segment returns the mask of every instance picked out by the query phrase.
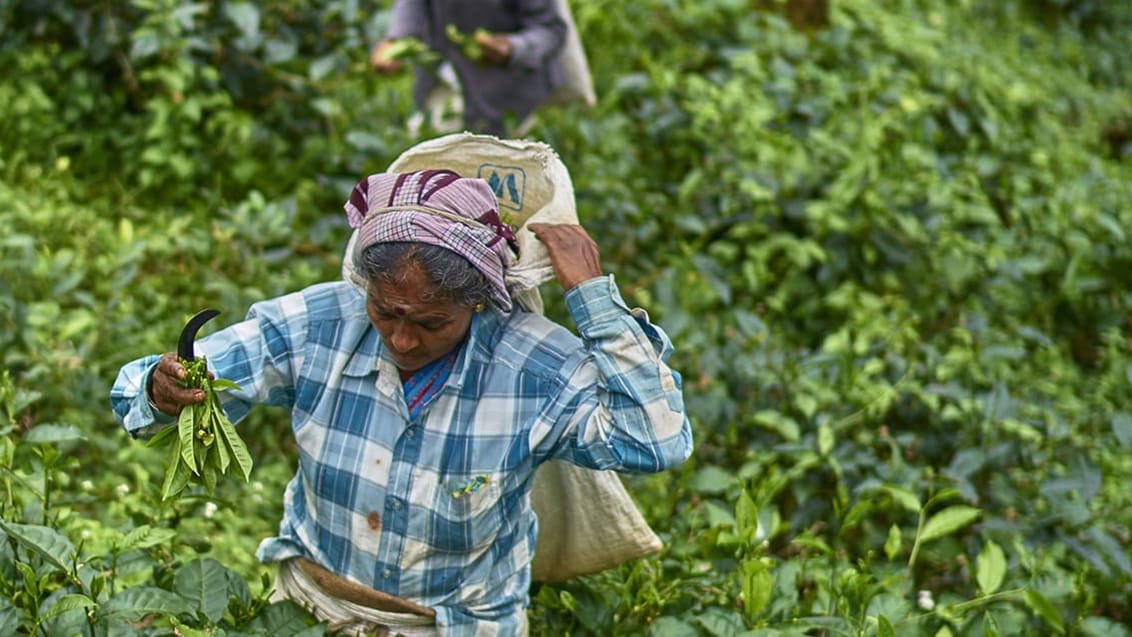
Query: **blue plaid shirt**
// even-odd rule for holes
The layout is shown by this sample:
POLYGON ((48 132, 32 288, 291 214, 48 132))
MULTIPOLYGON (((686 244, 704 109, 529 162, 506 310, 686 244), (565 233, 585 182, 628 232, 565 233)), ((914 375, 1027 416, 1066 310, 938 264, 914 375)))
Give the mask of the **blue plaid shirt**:
MULTIPOLYGON (((627 308, 610 275, 584 282, 566 292, 567 307, 581 338, 543 316, 523 311, 475 313, 466 342, 445 385, 411 418, 397 371, 366 314, 364 294, 345 282, 324 283, 252 306, 245 320, 201 339, 195 346, 217 377, 236 381, 243 389, 220 394, 228 417, 236 423, 256 404, 288 407, 299 452, 298 471, 288 485, 279 535, 261 542, 256 556, 268 563, 302 555, 347 578, 436 609, 438 624, 447 635, 513 634, 523 625, 537 525, 528 497, 536 467, 548 459, 563 459, 589 468, 654 473, 680 464, 692 451, 692 435, 683 407, 680 376, 664 364, 673 349, 668 338, 642 311, 627 308)), ((148 436, 169 419, 154 414, 142 390, 158 356, 147 356, 123 366, 110 394, 114 413, 125 429, 135 436, 148 436)))

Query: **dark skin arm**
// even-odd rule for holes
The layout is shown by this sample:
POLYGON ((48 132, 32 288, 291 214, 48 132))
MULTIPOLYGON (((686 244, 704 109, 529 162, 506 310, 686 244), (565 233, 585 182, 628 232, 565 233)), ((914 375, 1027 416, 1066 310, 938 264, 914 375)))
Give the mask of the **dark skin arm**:
POLYGON ((580 283, 603 275, 598 247, 582 226, 570 224, 551 224, 536 223, 526 226, 546 247, 557 279, 565 291, 580 283))
POLYGON ((200 389, 183 388, 180 383, 184 378, 186 372, 176 352, 167 352, 161 356, 157 365, 151 375, 147 389, 147 395, 153 403, 161 412, 171 416, 178 415, 182 406, 202 402, 205 398, 205 392, 200 389))

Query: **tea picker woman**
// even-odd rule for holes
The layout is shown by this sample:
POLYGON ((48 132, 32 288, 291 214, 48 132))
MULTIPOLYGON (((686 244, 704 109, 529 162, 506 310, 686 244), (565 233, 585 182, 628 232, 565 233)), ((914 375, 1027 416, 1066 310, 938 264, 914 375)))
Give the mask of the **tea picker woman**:
POLYGON ((554 91, 564 79, 557 62, 566 34, 567 26, 551 0, 511 0, 507 2, 475 0, 396 0, 391 7, 388 33, 371 50, 371 65, 380 74, 395 74, 403 68, 401 62, 385 55, 395 42, 404 38, 417 38, 439 53, 444 61, 438 69, 415 68, 414 100, 418 108, 425 108, 435 87, 443 89, 444 82, 455 84, 461 96, 463 129, 505 137, 513 133, 504 125, 509 115, 519 123, 533 113, 554 91), (451 41, 448 29, 454 29, 471 40, 470 49, 479 54, 471 59, 462 46, 451 41))
MULTIPOLYGON (((596 245, 580 226, 533 224, 529 228, 546 247, 578 335, 541 315, 514 308, 504 278, 517 246, 512 229, 500 221, 497 200, 486 182, 443 170, 375 174, 357 184, 344 208, 358 234, 353 265, 367 280, 365 295, 345 281, 327 282, 251 306, 245 320, 202 338, 196 345, 217 377, 235 381, 242 389, 222 393, 224 410, 237 423, 255 404, 288 408, 299 455, 298 467, 284 494, 284 513, 277 536, 263 540, 256 554, 263 563, 279 563, 277 593, 292 598, 345 632, 389 631, 406 635, 526 635, 526 610, 537 523, 528 496, 536 467, 556 458, 588 468, 654 473, 677 466, 690 455, 693 439, 682 401, 680 376, 665 364, 673 349, 665 333, 623 302, 612 275, 603 275, 596 245)), ((173 352, 143 357, 122 367, 110 395, 118 421, 134 436, 150 435, 184 406, 203 400, 202 392, 177 385, 184 371, 173 352)))

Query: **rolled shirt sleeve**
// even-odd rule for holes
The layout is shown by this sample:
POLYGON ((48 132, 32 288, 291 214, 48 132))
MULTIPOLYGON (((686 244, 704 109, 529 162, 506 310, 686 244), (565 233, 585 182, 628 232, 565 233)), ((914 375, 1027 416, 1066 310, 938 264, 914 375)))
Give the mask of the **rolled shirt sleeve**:
POLYGON ((631 310, 623 300, 612 275, 590 279, 566 291, 566 304, 586 348, 586 356, 570 374, 564 392, 568 395, 553 403, 563 410, 552 417, 568 420, 564 439, 568 442, 555 452, 557 456, 597 469, 612 469, 635 472, 655 472, 678 465, 690 455, 692 448, 692 432, 684 408, 681 376, 666 363, 673 351, 671 341, 659 327, 650 323, 646 313, 639 309, 631 310))

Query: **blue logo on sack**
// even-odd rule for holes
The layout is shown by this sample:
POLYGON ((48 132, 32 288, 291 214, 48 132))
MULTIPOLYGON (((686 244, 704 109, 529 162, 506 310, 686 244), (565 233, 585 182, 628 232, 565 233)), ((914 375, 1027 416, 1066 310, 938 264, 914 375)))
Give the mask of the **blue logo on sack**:
POLYGON ((517 166, 507 166, 491 164, 483 164, 479 167, 477 176, 488 183, 497 197, 501 209, 509 209, 517 212, 522 210, 526 178, 524 170, 517 166))

